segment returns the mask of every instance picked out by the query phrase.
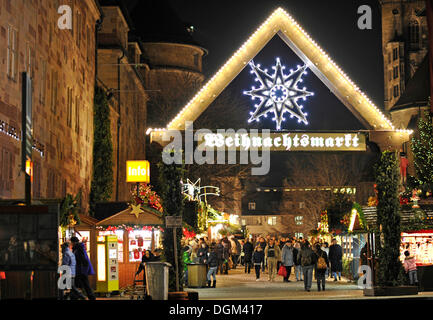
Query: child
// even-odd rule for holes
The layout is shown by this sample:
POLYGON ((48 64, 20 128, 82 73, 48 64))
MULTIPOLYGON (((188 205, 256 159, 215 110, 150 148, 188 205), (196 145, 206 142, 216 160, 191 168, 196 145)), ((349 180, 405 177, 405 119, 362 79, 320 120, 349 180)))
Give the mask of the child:
POLYGON ((258 281, 260 280, 260 276, 261 266, 264 262, 264 253, 262 248, 259 243, 255 248, 252 257, 252 261, 254 265, 256 274, 256 281, 258 281))
POLYGON ((417 273, 417 269, 415 259, 412 255, 411 257, 409 251, 406 250, 404 253, 405 257, 404 262, 404 266, 406 273, 410 274, 409 275, 410 285, 416 285, 418 284, 417 273))

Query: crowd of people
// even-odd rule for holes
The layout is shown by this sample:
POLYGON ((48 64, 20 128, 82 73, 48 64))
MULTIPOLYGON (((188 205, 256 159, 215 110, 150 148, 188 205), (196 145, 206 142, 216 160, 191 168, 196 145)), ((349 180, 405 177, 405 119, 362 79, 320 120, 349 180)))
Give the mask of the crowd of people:
POLYGON ((262 273, 268 272, 268 281, 273 282, 278 274, 283 276, 283 282, 291 282, 290 277, 293 271, 296 281, 304 281, 304 289, 310 292, 313 279, 313 271, 317 282, 318 291, 325 290, 326 278, 331 277, 336 281, 341 280, 343 250, 334 238, 330 246, 327 242, 319 241, 312 244, 302 238, 277 238, 269 236, 250 239, 249 238, 240 240, 233 236, 223 238, 218 241, 209 242, 206 237, 191 241, 184 246, 183 259, 185 267, 184 272, 184 280, 186 285, 188 280, 187 264, 192 263, 208 264, 207 283, 208 287, 216 288, 216 274, 228 274, 230 269, 236 269, 239 264, 244 268, 245 273, 250 273, 254 270, 256 277, 256 281, 260 281, 262 273))

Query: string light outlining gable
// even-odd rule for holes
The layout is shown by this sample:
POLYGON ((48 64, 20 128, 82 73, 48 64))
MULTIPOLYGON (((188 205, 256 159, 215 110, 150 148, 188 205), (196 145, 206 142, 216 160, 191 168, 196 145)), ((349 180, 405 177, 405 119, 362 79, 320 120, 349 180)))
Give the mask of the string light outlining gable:
POLYGON ((271 76, 266 69, 261 69, 259 64, 256 65, 252 60, 249 64, 251 68, 251 73, 256 76, 255 80, 261 84, 259 88, 252 87, 251 91, 244 91, 244 94, 251 96, 252 100, 260 99, 259 103, 255 105, 256 109, 254 112, 250 112, 251 117, 247 122, 259 121, 262 116, 266 118, 270 112, 275 116, 272 120, 276 122, 276 129, 281 130, 281 123, 287 119, 284 116, 287 111, 291 118, 296 118, 298 123, 302 122, 307 125, 308 124, 307 113, 302 111, 303 106, 298 103, 300 99, 305 101, 308 96, 312 96, 315 94, 306 90, 306 87, 298 88, 298 84, 303 82, 302 76, 306 74, 307 65, 302 66, 298 66, 296 70, 291 69, 289 74, 285 74, 285 66, 282 65, 280 59, 276 57, 276 64, 271 68, 275 71, 271 76))

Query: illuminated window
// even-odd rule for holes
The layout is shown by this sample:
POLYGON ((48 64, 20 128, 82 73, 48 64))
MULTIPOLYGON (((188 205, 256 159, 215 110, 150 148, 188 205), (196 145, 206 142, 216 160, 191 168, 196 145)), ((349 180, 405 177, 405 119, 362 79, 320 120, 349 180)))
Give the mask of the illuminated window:
POLYGON ((303 216, 297 216, 293 219, 295 220, 295 224, 298 225, 302 225, 303 223, 303 216))
POLYGON ((248 209, 251 210, 255 210, 256 208, 256 203, 254 202, 249 202, 248 205, 248 209))
POLYGON ((277 219, 277 217, 273 216, 275 217, 269 217, 267 221, 268 225, 272 225, 272 226, 276 225, 277 219))
POLYGON ((305 202, 299 202, 299 208, 301 209, 305 208, 305 202))

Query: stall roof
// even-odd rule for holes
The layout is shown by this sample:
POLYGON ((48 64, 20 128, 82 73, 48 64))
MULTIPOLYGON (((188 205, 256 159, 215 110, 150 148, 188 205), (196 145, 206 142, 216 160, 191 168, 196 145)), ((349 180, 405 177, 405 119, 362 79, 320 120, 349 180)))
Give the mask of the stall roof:
MULTIPOLYGON (((363 211, 367 224, 371 226, 375 226, 377 222, 377 208, 375 207, 362 207, 363 211)), ((425 212, 426 216, 427 219, 425 223, 427 224, 431 224, 431 225, 433 229, 433 206, 431 205, 420 205, 422 210, 425 212)), ((401 222, 404 226, 404 224, 408 224, 413 216, 413 211, 409 209, 408 210, 404 210, 400 211, 401 215, 401 222)))
POLYGON ((100 221, 96 224, 97 226, 118 225, 124 224, 127 225, 159 225, 163 224, 163 220, 161 215, 157 213, 157 211, 150 208, 141 207, 143 211, 137 216, 133 213, 131 208, 128 208, 117 213, 100 221))
POLYGON ((98 220, 90 216, 82 214, 79 214, 80 220, 81 220, 81 224, 79 225, 80 227, 83 223, 89 225, 89 226, 93 226, 97 224, 98 222, 98 220))

